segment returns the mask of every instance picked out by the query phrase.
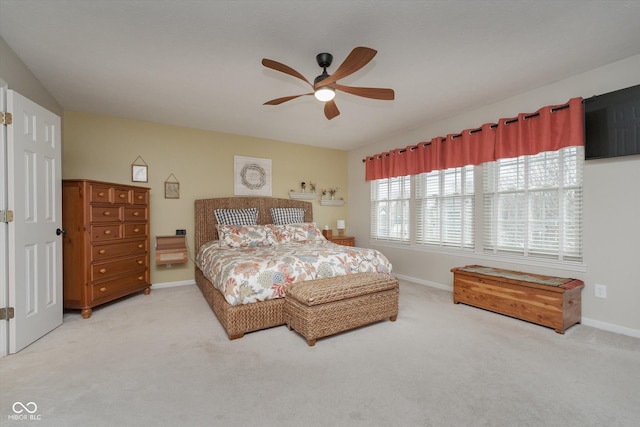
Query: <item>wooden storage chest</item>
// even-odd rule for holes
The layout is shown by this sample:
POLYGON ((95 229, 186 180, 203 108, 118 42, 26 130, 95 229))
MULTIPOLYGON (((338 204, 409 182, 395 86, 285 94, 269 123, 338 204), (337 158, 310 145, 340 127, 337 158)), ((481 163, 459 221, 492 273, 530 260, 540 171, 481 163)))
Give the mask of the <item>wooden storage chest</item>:
POLYGON ((552 328, 558 333, 563 334, 566 329, 575 324, 581 322, 581 291, 584 286, 582 281, 574 279, 538 275, 475 265, 451 269, 454 275, 454 285, 453 300, 454 304, 463 303, 552 328))
POLYGON ((149 188, 87 180, 63 180, 63 226, 66 231, 63 241, 63 291, 65 308, 81 309, 83 318, 90 318, 93 307, 144 289, 145 295, 150 293, 149 260, 149 188))

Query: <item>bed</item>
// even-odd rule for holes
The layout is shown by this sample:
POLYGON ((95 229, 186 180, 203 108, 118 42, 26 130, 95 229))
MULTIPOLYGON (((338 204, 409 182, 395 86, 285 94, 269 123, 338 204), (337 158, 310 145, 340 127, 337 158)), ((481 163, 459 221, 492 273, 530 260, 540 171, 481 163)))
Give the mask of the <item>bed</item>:
MULTIPOLYGON (((245 333, 285 324, 283 310, 287 284, 335 275, 349 274, 366 271, 391 272, 391 265, 384 255, 375 250, 342 246, 326 241, 319 230, 313 231, 313 208, 311 202, 296 200, 261 197, 227 197, 195 200, 195 247, 197 251, 195 271, 195 280, 204 297, 221 323, 230 339, 242 338, 245 333), (303 208, 305 230, 309 230, 310 242, 293 242, 283 239, 281 244, 259 248, 254 247, 225 248, 223 237, 218 235, 216 210, 245 210, 256 207, 258 213, 256 223, 270 230, 282 230, 282 226, 272 225, 272 208, 303 208), (243 270, 238 265, 249 258, 251 269, 261 269, 251 274, 268 276, 271 268, 274 278, 279 264, 281 271, 284 264, 277 256, 286 257, 286 264, 296 266, 277 277, 272 286, 263 286, 262 292, 251 292, 247 284, 242 290, 229 287, 229 283, 250 280, 245 278, 235 280, 221 275, 219 265, 226 265, 225 270, 243 270), (227 257, 237 264, 223 264, 222 257, 227 257), (217 268, 207 264, 205 260, 217 263, 217 268), (334 266, 329 271, 322 264, 334 266), (260 263, 263 258, 271 262, 260 263)), ((284 228, 294 228, 302 225, 292 224, 284 228)))

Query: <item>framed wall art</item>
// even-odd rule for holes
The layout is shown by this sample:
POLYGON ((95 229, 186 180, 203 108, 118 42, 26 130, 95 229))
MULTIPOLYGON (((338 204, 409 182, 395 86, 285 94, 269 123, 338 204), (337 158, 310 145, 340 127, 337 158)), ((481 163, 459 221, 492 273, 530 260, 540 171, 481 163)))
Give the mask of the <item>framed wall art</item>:
POLYGON ((165 187, 165 199, 180 199, 180 183, 172 172, 164 183, 165 187), (170 179, 173 177, 173 180, 170 179))
POLYGON ((239 156, 234 156, 234 195, 272 196, 272 180, 271 159, 256 158, 239 156))
POLYGON ((131 166, 132 176, 132 182, 148 182, 148 166, 141 156, 138 156, 134 161, 131 166))

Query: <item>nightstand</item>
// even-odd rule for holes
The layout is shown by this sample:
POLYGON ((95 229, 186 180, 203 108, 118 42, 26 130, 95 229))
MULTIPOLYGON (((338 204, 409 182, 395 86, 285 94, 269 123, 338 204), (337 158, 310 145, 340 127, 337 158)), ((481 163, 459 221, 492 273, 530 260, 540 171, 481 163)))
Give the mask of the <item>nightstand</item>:
POLYGON ((347 246, 355 246, 355 237, 351 236, 334 236, 328 239, 330 241, 337 244, 347 246))

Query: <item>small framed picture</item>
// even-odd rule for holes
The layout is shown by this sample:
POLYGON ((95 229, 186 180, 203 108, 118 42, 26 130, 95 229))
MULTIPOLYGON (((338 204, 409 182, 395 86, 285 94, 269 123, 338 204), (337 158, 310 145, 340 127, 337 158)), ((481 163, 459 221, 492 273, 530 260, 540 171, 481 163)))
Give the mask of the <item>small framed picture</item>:
POLYGON ((180 195, 179 194, 179 185, 181 185, 177 182, 165 182, 165 198, 168 199, 179 199, 180 195))
POLYGON ((148 182, 148 166, 146 165, 139 165, 133 164, 132 167, 132 181, 135 182, 148 182))

